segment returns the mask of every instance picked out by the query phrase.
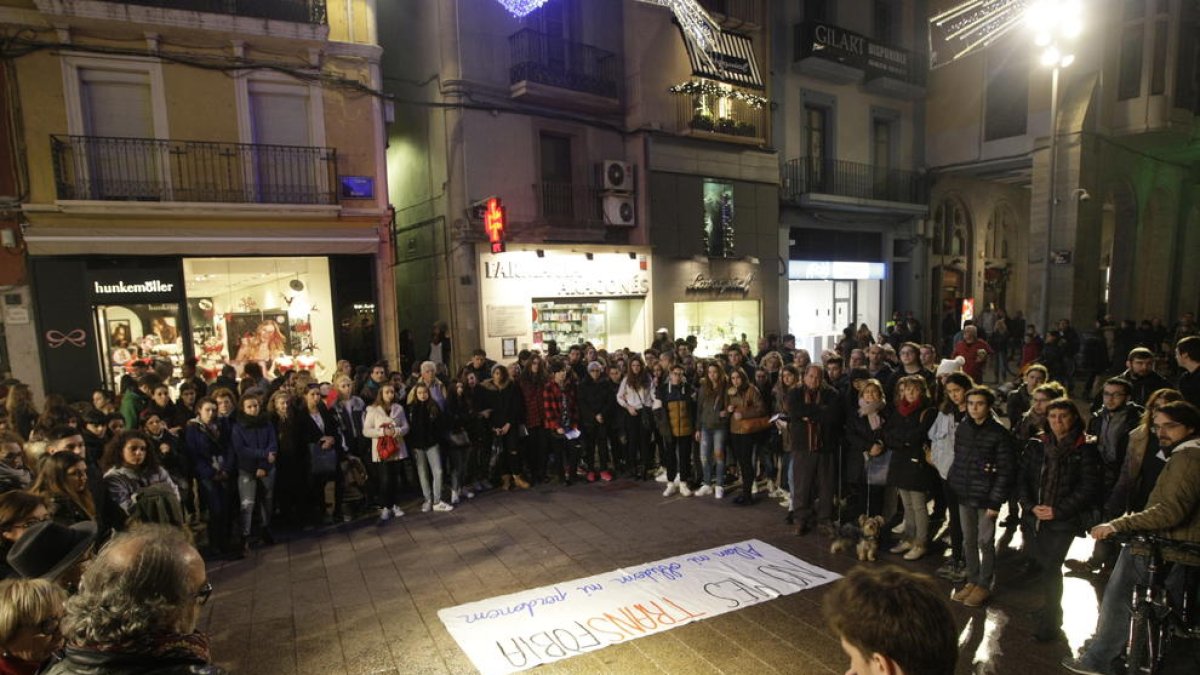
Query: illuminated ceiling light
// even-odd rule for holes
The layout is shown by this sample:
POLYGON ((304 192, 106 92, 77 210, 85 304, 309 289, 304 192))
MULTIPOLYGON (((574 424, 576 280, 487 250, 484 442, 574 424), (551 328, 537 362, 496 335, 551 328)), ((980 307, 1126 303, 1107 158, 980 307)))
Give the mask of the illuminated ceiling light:
POLYGON ((1063 56, 1060 62, 1060 67, 1064 68, 1069 66, 1075 61, 1075 57, 1072 53, 1067 55, 1063 56))
POLYGON ((1041 64, 1045 66, 1053 66, 1060 62, 1062 55, 1056 47, 1052 46, 1043 51, 1040 60, 1041 64))
POLYGON ((1045 47, 1050 45, 1052 41, 1051 35, 1047 32, 1041 31, 1036 34, 1035 43, 1038 47, 1045 47))

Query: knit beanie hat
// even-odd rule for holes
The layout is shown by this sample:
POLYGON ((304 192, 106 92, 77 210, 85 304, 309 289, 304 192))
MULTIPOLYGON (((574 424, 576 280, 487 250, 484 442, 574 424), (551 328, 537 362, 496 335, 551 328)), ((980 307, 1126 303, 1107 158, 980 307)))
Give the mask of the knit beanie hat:
POLYGON ((962 372, 965 361, 964 357, 960 356, 951 359, 945 359, 941 361, 936 371, 936 376, 947 375, 956 372, 962 372))

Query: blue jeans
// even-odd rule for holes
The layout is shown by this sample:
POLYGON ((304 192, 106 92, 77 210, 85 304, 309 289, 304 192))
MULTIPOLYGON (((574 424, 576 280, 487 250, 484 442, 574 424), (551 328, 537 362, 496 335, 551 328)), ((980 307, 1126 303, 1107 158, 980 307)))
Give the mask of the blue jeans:
MULTIPOLYGON (((1107 584, 1101 604, 1095 633, 1080 656, 1080 662, 1092 669, 1110 675, 1114 673, 1113 662, 1124 650, 1129 636, 1129 627, 1132 613, 1131 602, 1134 585, 1148 582, 1149 556, 1132 554, 1127 546, 1121 550, 1112 574, 1107 584)), ((1186 567, 1172 564, 1165 583, 1170 600, 1174 606, 1178 607, 1183 595, 1186 567)))
POLYGON ((415 455, 420 485, 426 502, 435 503, 442 501, 443 476, 441 455, 439 446, 435 445, 428 448, 414 448, 413 451, 415 455))
POLYGON ((728 447, 728 429, 700 429, 700 456, 702 469, 703 485, 709 485, 715 477, 718 486, 723 485, 723 480, 725 473, 725 463, 728 447), (715 476, 712 475, 715 460, 715 476))
POLYGON ((996 518, 987 516, 987 509, 960 504, 959 510, 963 533, 963 545, 967 576, 967 581, 991 590, 994 580, 996 518))
POLYGON ((256 505, 258 509, 263 530, 269 529, 273 509, 274 485, 276 473, 272 467, 264 478, 257 478, 255 473, 238 471, 238 490, 240 501, 240 511, 242 535, 247 538, 250 534, 256 505), (260 483, 262 487, 261 500, 258 489, 260 483))

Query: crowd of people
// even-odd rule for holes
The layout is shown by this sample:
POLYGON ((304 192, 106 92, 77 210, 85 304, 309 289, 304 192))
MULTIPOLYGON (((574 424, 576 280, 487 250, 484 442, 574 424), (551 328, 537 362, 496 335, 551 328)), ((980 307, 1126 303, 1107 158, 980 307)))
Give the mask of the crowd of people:
MULTIPOLYGON (((857 537, 865 521, 878 518, 883 549, 907 562, 944 554, 937 574, 957 585, 952 599, 972 608, 987 604, 995 589, 997 528, 1020 528, 1024 541, 1023 570, 1045 600, 1033 636, 1046 642, 1061 637, 1062 564, 1078 574, 1132 584, 1122 550, 1105 540, 1112 531, 1149 526, 1200 541, 1199 505, 1182 503, 1178 485, 1200 484, 1189 458, 1200 451, 1200 337, 1183 335, 1172 347, 1178 385, 1157 372, 1164 366, 1149 347, 1132 346, 1120 374, 1098 372, 1099 392, 1082 410, 1043 349, 1035 359, 1020 358, 1018 379, 1006 382, 1011 359, 982 337, 1000 335, 970 321, 956 330, 943 352, 921 341, 920 324, 897 316, 877 339, 867 327, 848 328, 836 347, 813 357, 790 336, 767 336, 752 349, 743 339, 706 358, 694 355, 695 338, 671 340, 664 329, 646 351, 598 349, 588 343, 521 353, 511 363, 497 364, 480 348, 455 367, 448 336, 436 333, 426 361, 413 361, 407 374, 382 362, 363 368, 341 361, 329 381, 317 382, 311 372, 291 370, 267 379, 268 365, 251 362, 207 382, 189 361, 178 379, 149 362, 134 362, 118 393, 98 388, 89 401, 71 403, 53 393, 37 408, 26 385, 8 381, 0 424, 0 577, 47 580, 64 593, 84 593, 92 557, 152 526, 172 527, 210 556, 245 557, 254 544, 271 546, 279 528, 300 530, 370 516, 383 526, 410 508, 437 518, 488 490, 523 491, 543 483, 661 481, 663 497, 726 499, 739 507, 776 499, 799 536, 857 537), (1088 560, 1065 561, 1072 540, 1090 530, 1098 541, 1088 560), (987 367, 998 362, 996 387, 982 385, 987 367)), ((1112 645, 1099 637, 1079 662, 1105 673, 1112 645)), ((30 608, 61 602, 58 590, 29 586, 5 591, 37 595, 30 608)))

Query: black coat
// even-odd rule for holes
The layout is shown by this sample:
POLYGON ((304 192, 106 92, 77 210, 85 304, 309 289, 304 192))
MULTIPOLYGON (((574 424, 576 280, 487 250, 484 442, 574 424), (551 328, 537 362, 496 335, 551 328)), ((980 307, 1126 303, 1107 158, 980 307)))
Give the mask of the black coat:
POLYGON ((514 427, 522 422, 524 418, 524 402, 520 387, 515 382, 509 381, 505 387, 499 389, 491 380, 482 385, 482 410, 491 410, 490 416, 483 422, 490 428, 498 428, 511 423, 514 427))
MULTIPOLYGON (((409 432, 405 437, 405 442, 408 448, 425 450, 434 446, 441 445, 446 434, 446 415, 440 411, 431 410, 431 406, 415 401, 406 408, 406 412, 410 428, 409 432)), ((437 408, 431 398, 432 408, 437 408)))
POLYGON ((925 401, 922 407, 908 415, 902 415, 898 409, 891 410, 882 427, 882 438, 885 451, 891 451, 892 455, 888 471, 888 484, 899 489, 918 491, 929 491, 932 487, 932 474, 925 458, 925 450, 929 443, 928 433, 936 417, 936 410, 925 401))
POLYGON ((977 424, 968 416, 958 426, 955 433, 955 455, 947 480, 962 505, 997 510, 1011 497, 1016 468, 1016 454, 1015 441, 1009 432, 994 417, 990 417, 982 424, 977 424))
POLYGON ((209 664, 198 658, 188 657, 170 657, 102 652, 69 647, 65 650, 64 658, 42 672, 54 675, 220 675, 228 672, 215 665, 209 664))
MULTIPOLYGON (((877 430, 871 429, 870 423, 867 417, 859 415, 858 410, 847 410, 844 428, 844 460, 843 464, 846 478, 850 482, 862 482, 866 480, 864 473, 865 469, 865 460, 863 453, 868 452, 875 443, 881 441, 882 437, 883 427, 877 430)), ((881 410, 880 414, 886 418, 885 411, 881 410)))
POLYGON ((816 401, 811 403, 805 400, 806 387, 798 386, 789 391, 786 409, 789 417, 789 451, 798 452, 812 452, 806 431, 806 421, 817 422, 821 438, 821 447, 815 451, 823 453, 833 453, 837 451, 843 429, 843 408, 840 395, 832 387, 822 384, 816 401))
POLYGON ((595 416, 598 414, 602 415, 606 425, 616 419, 617 406, 616 399, 617 386, 607 377, 603 375, 597 382, 589 376, 581 379, 577 387, 577 400, 581 423, 586 426, 596 425, 595 416))
POLYGON ((1044 504, 1053 507, 1056 516, 1050 521, 1043 521, 1039 527, 1057 531, 1081 532, 1090 524, 1088 514, 1099 507, 1103 492, 1102 475, 1099 452, 1093 439, 1080 432, 1071 450, 1062 455, 1058 460, 1056 497, 1049 504, 1044 503, 1042 492, 1043 472, 1047 470, 1047 445, 1053 442, 1048 435, 1042 434, 1028 441, 1024 449, 1017 478, 1017 496, 1022 506, 1023 518, 1031 524, 1037 521, 1032 512, 1033 507, 1044 504))

